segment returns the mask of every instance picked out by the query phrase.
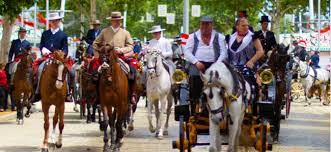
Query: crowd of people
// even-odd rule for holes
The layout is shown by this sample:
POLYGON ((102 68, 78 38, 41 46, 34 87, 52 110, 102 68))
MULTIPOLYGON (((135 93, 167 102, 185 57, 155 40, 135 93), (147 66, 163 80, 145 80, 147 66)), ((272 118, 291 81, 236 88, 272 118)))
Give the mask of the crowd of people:
MULTIPOLYGON (((203 16, 200 20, 200 28, 196 31, 190 34, 186 45, 182 46, 180 35, 177 35, 172 43, 161 34, 166 29, 162 29, 160 25, 153 26, 149 32, 153 38, 147 44, 151 47, 161 50, 166 63, 170 69, 176 69, 174 62, 180 58, 184 58, 190 63, 189 68, 190 82, 198 85, 192 91, 193 98, 199 98, 202 87, 202 81, 198 73, 205 71, 212 63, 224 61, 230 63, 241 70, 246 66, 255 75, 257 67, 265 63, 267 59, 268 53, 277 43, 273 32, 268 30, 268 25, 270 21, 267 15, 260 18, 261 30, 256 31, 249 25, 247 13, 244 11, 240 11, 238 18, 233 29, 232 35, 225 35, 214 30, 214 19, 208 16, 203 16)), ((106 19, 110 21, 110 26, 100 30, 100 21, 96 20, 91 22, 93 28, 88 31, 86 36, 82 38, 88 45, 85 53, 99 63, 106 61, 100 54, 101 48, 105 45, 111 45, 124 62, 130 63, 134 54, 142 52, 142 42, 137 38, 131 38, 130 32, 122 28, 122 23, 123 17, 121 12, 112 12, 111 16, 106 19)), ((59 25, 62 19, 58 13, 50 13, 48 20, 50 21, 50 29, 43 32, 42 35, 39 48, 43 56, 58 50, 63 51, 66 55, 68 52, 68 39, 66 33, 59 29, 59 25)), ((12 83, 12 77, 5 68, 7 64, 1 63, 0 66, 0 112, 6 111, 8 102, 7 98, 10 94, 12 83)), ((26 31, 22 26, 19 31, 19 39, 13 40, 10 49, 8 59, 8 68, 10 69, 10 63, 18 62, 22 51, 27 50, 31 47, 29 42, 25 39, 26 31)), ((316 51, 310 58, 302 42, 293 41, 294 48, 293 53, 303 61, 311 61, 313 68, 319 68, 319 52, 316 51)), ((130 66, 130 72, 129 77, 131 97, 134 103, 135 89, 134 85, 136 72, 135 67, 130 66)), ((38 88, 39 83, 37 82, 36 94, 33 98, 34 102, 40 100, 38 88)), ((38 74, 38 82, 44 66, 45 62, 43 62, 39 65, 38 74)), ((261 85, 258 76, 256 82, 259 87, 261 85)), ((12 103, 11 110, 16 110, 12 101, 12 103)))

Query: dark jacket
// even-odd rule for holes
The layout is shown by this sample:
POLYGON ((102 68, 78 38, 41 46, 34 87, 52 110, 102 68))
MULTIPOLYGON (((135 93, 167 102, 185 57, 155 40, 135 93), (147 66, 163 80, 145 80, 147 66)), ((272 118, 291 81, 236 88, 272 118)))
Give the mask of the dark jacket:
POLYGON ((96 38, 101 32, 101 30, 99 29, 92 29, 88 30, 88 31, 87 35, 84 40, 89 44, 89 45, 87 49, 87 53, 92 56, 93 54, 93 46, 92 48, 93 43, 96 38))
POLYGON ((267 55, 268 51, 270 51, 277 43, 273 32, 269 31, 266 32, 266 37, 264 37, 262 30, 260 30, 255 33, 258 37, 260 40, 264 50, 265 55, 267 55))
POLYGON ((320 68, 319 64, 319 60, 320 58, 318 54, 315 54, 311 56, 311 58, 312 66, 316 68, 320 68))
POLYGON ((67 56, 68 52, 68 45, 67 36, 64 32, 60 30, 54 34, 52 34, 51 30, 46 30, 48 31, 44 31, 42 34, 40 45, 40 52, 44 46, 45 47, 52 52, 53 52, 57 50, 62 50, 67 56))
POLYGON ((296 52, 294 52, 294 56, 296 57, 300 57, 298 58, 302 61, 307 61, 308 54, 305 48, 303 47, 298 46, 298 48, 294 50, 296 50, 296 52))
POLYGON ((29 42, 27 40, 23 40, 22 43, 20 39, 17 39, 12 41, 8 57, 8 62, 12 61, 13 56, 15 55, 16 58, 22 51, 26 50, 30 47, 31 47, 29 42))

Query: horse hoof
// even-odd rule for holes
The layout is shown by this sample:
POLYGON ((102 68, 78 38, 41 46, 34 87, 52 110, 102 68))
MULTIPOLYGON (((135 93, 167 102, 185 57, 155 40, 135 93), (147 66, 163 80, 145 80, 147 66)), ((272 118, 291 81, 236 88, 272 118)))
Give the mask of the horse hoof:
POLYGON ((57 143, 55 144, 56 148, 61 148, 62 146, 62 144, 59 144, 57 143))
POLYGON ((42 147, 41 152, 48 152, 48 148, 43 148, 42 147))
POLYGON ((166 129, 164 132, 163 130, 163 135, 168 135, 168 131, 166 129))
POLYGON ((133 125, 129 125, 128 127, 128 131, 130 131, 134 130, 134 126, 133 125))
POLYGON ((89 119, 87 119, 86 123, 89 124, 91 123, 91 120, 89 119))
POLYGON ((157 139, 162 140, 163 138, 163 136, 159 136, 161 135, 157 136, 157 139))
POLYGON ((100 131, 104 131, 103 122, 101 122, 100 124, 99 122, 99 127, 100 131))
POLYGON ((27 112, 25 115, 26 118, 29 118, 30 116, 29 112, 28 114, 27 112))
POLYGON ((108 144, 106 144, 105 146, 104 144, 103 152, 110 152, 111 150, 108 144))
POLYGON ((309 107, 311 104, 311 102, 308 102, 309 107))
POLYGON ((156 131, 154 127, 149 127, 149 129, 151 133, 155 133, 155 131, 156 131))
POLYGON ((22 119, 18 119, 17 122, 18 125, 23 125, 24 121, 22 119))
POLYGON ((325 106, 327 106, 331 103, 326 103, 324 102, 322 104, 325 106))
POLYGON ((80 112, 79 111, 77 107, 75 107, 72 109, 76 112, 80 112))

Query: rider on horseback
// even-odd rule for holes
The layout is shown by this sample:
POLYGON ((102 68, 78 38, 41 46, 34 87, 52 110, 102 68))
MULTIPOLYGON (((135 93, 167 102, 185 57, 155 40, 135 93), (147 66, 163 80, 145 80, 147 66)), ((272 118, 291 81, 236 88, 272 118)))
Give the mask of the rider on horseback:
POLYGON ((184 49, 184 57, 188 60, 190 64, 188 68, 189 72, 190 95, 190 99, 196 103, 193 104, 198 104, 198 100, 199 101, 202 94, 203 83, 200 77, 200 72, 205 72, 205 70, 209 68, 214 62, 219 61, 224 61, 227 57, 227 52, 225 40, 223 35, 215 30, 213 30, 213 19, 207 16, 203 16, 200 21, 200 29, 189 36, 187 43, 184 49))
MULTIPOLYGON (((102 61, 99 63, 105 62, 105 58, 104 60, 102 56, 100 56, 99 52, 103 46, 107 44, 114 47, 115 49, 114 51, 118 54, 121 59, 128 63, 132 59, 133 53, 133 41, 132 41, 130 33, 124 29, 121 28, 121 23, 123 19, 123 16, 121 16, 121 12, 112 12, 111 16, 107 18, 111 21, 111 26, 108 27, 102 30, 100 34, 95 40, 93 44, 94 56, 94 60, 98 61, 102 61)), ((136 102, 135 82, 136 78, 136 69, 135 69, 129 64, 130 69, 128 74, 131 96, 132 94, 131 102, 134 103, 136 102)))
MULTIPOLYGON (((40 43, 40 49, 42 56, 47 56, 47 54, 52 53, 57 50, 62 50, 62 53, 63 51, 66 56, 68 52, 68 48, 67 35, 59 28, 62 17, 60 17, 58 13, 50 13, 49 17, 50 25, 50 29, 43 32, 42 35, 40 43)), ((36 91, 36 95, 34 99, 34 101, 38 101, 40 99, 39 90, 39 84, 40 78, 46 62, 46 60, 45 60, 39 65, 38 70, 38 79, 36 91)))

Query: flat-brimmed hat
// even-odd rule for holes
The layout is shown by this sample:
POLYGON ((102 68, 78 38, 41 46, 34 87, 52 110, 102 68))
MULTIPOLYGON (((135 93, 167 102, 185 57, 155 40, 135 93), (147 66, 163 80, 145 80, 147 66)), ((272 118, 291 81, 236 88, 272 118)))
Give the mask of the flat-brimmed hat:
POLYGON ((162 29, 160 25, 156 25, 151 28, 151 31, 147 32, 150 33, 154 33, 163 31, 166 29, 162 29))
POLYGON ((174 41, 181 41, 181 38, 178 34, 174 39, 174 41))
POLYGON ((213 18, 209 16, 202 16, 200 20, 200 22, 213 22, 213 18))
POLYGON ((122 17, 121 12, 112 12, 110 17, 108 17, 105 19, 112 20, 122 20, 123 19, 123 15, 122 17))
POLYGON ((51 20, 49 21, 54 20, 59 20, 63 18, 58 14, 60 13, 50 13, 48 17, 48 20, 51 20))
POLYGON ((261 15, 260 23, 266 22, 270 22, 269 17, 265 15, 263 15, 262 17, 261 15))
POLYGON ((18 31, 19 32, 27 32, 27 31, 24 27, 20 27, 18 31))
POLYGON ((95 20, 91 22, 91 25, 100 25, 101 24, 99 20, 95 20))
POLYGON ((300 46, 306 48, 307 46, 306 47, 306 42, 302 40, 300 40, 298 44, 298 46, 300 46))

